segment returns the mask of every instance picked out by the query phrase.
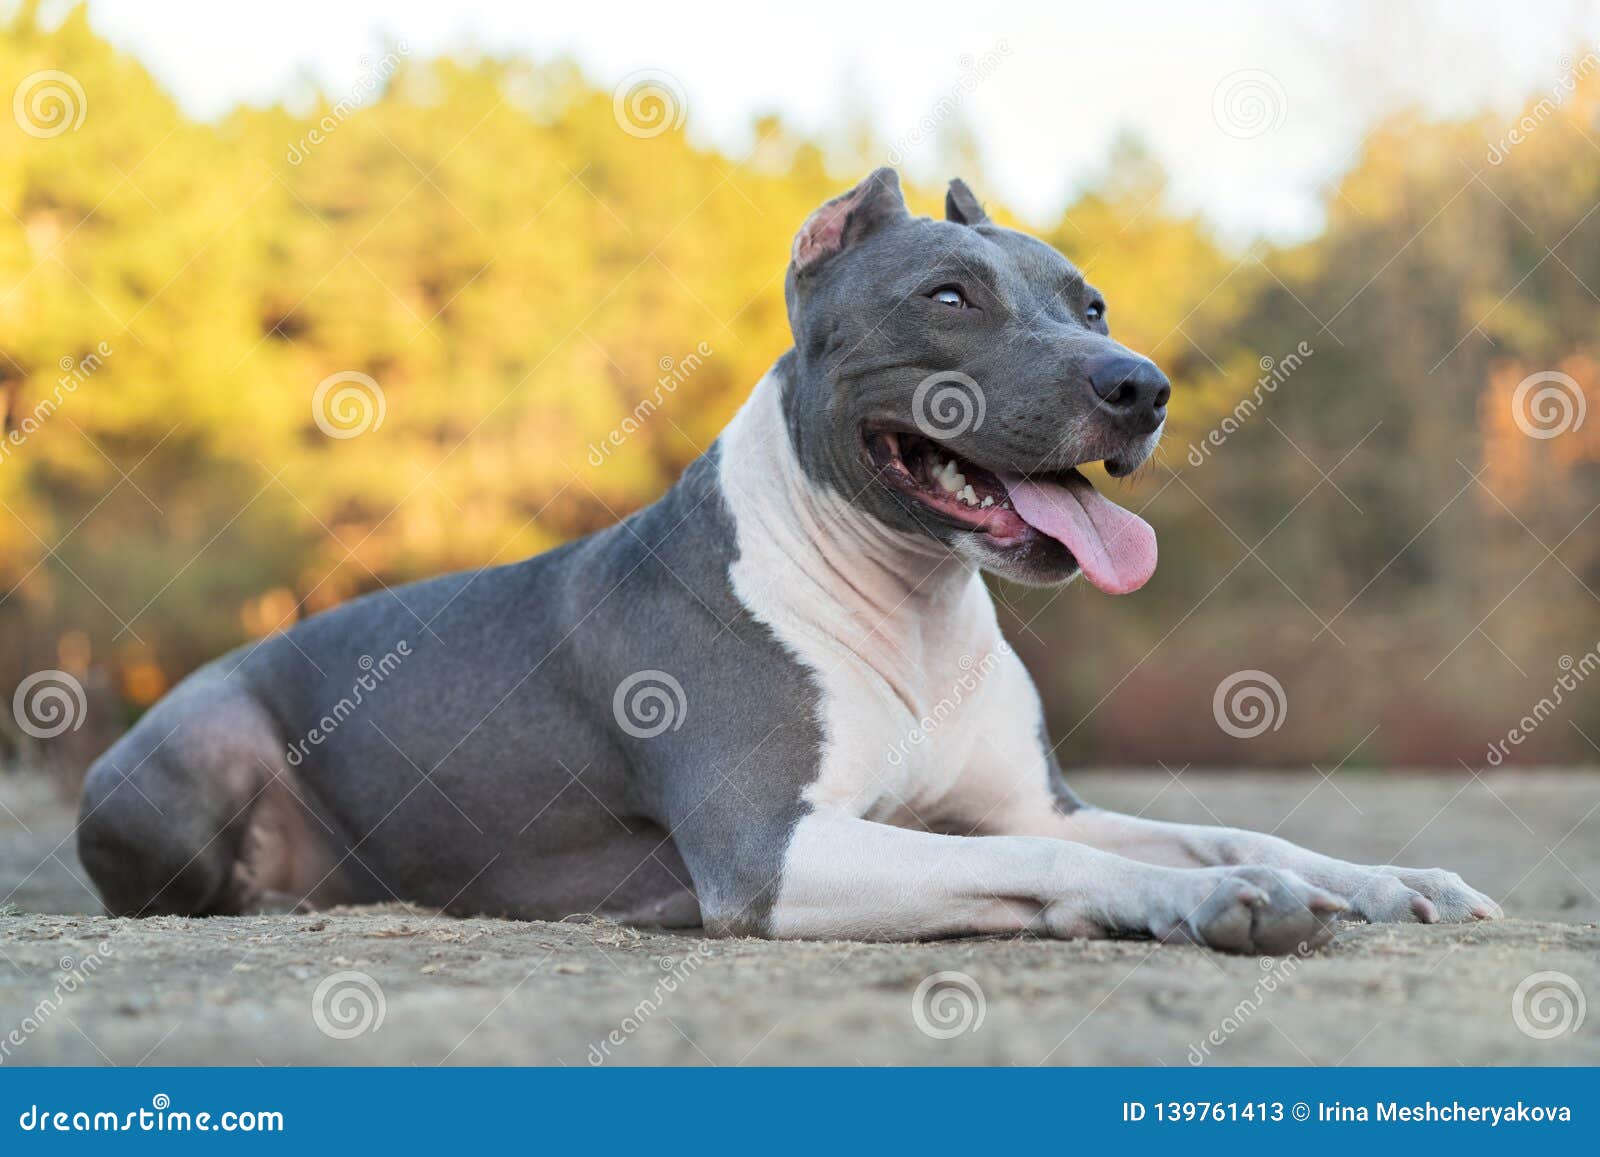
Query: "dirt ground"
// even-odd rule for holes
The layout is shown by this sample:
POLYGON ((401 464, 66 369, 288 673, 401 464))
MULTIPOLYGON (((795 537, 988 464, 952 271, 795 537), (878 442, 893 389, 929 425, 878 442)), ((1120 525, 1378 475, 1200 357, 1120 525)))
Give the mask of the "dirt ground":
POLYGON ((101 918, 71 849, 71 813, 38 780, 0 774, 0 1064, 927 1064, 1600 1064, 1600 1012, 1574 1024, 1583 996, 1600 992, 1600 774, 1319 776, 1151 771, 1075 775, 1074 784, 1095 802, 1165 818, 1257 826, 1353 859, 1451 867, 1504 903, 1507 920, 1479 926, 1348 926, 1323 953, 1286 961, 1225 957, 1195 948, 1128 942, 1063 943, 1011 938, 905 945, 715 941, 587 923, 530 923, 445 917, 398 905, 297 916, 127 921, 101 918), (1537 972, 1562 975, 1535 981, 1514 1011, 1518 985, 1537 972))

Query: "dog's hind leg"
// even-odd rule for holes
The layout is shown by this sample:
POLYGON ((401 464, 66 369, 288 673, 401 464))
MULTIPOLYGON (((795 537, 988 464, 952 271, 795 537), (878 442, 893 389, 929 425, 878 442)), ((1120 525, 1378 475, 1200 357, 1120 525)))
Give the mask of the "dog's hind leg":
POLYGON ((77 833, 79 855, 111 914, 133 916, 164 914, 211 915, 328 904, 343 899, 343 882, 335 868, 334 840, 306 801, 285 760, 285 745, 271 716, 249 692, 202 674, 161 702, 97 761, 86 780, 77 833))

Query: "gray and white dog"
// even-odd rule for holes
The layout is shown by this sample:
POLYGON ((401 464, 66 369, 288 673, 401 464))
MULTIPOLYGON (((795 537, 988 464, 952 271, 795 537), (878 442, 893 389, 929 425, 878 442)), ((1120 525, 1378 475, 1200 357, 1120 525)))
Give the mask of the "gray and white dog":
POLYGON ((1163 429, 1170 386, 1156 367, 1109 338, 1103 297, 1047 244, 990 222, 963 182, 950 184, 944 221, 910 216, 893 170, 882 169, 812 214, 796 236, 785 287, 795 347, 780 358, 715 444, 661 500, 607 530, 514 565, 448 576, 360 598, 198 670, 148 713, 92 769, 82 807, 79 852, 113 914, 214 914, 402 898, 455 911, 550 919, 591 912, 630 922, 776 937, 906 939, 1024 931, 1059 937, 1154 936, 1239 952, 1280 952, 1325 942, 1337 917, 1426 922, 1497 917, 1498 906, 1450 872, 1344 863, 1268 835, 1147 820, 1084 806, 1063 782, 1028 673, 1003 641, 981 570, 1028 584, 1062 584, 1080 573, 1109 594, 1136 590, 1156 566, 1154 531, 1098 493, 1074 467, 1094 461, 1123 476, 1149 458, 1163 429))

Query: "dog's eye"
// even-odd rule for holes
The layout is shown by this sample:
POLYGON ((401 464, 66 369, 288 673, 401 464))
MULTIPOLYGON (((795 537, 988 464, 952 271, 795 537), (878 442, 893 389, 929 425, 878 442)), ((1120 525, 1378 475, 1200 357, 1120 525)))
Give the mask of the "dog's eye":
POLYGON ((932 300, 955 308, 969 308, 969 302, 958 288, 951 286, 946 286, 935 291, 931 296, 932 300))
POLYGON ((1089 306, 1086 311, 1086 316, 1089 321, 1099 321, 1104 318, 1106 310, 1105 303, 1097 301, 1089 306))

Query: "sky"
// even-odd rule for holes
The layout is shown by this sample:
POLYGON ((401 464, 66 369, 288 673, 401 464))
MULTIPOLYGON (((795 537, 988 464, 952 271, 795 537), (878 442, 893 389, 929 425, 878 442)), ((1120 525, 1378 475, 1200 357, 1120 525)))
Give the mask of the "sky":
POLYGON ((686 132, 737 157, 751 145, 754 118, 774 111, 800 131, 834 137, 866 118, 911 176, 932 182, 949 177, 928 127, 956 108, 976 142, 986 197, 999 199, 1034 223, 1049 222, 1104 168, 1111 144, 1123 133, 1138 136, 1169 171, 1176 207, 1201 212, 1229 236, 1293 240, 1318 230, 1329 182, 1352 163, 1366 134, 1386 112, 1413 107, 1438 118, 1481 113, 1508 124, 1529 97, 1551 93, 1590 53, 1600 68, 1600 0, 1568 0, 1516 5, 1480 2, 1296 4, 1224 0, 1210 3, 924 2, 914 6, 813 0, 788 5, 609 0, 580 4, 451 1, 285 0, 250 6, 168 0, 89 0, 95 29, 141 60, 192 114, 214 118, 239 102, 305 101, 316 86, 336 96, 351 91, 373 60, 403 42, 412 58, 470 48, 543 60, 572 57, 593 81, 609 88, 642 69, 666 74, 682 95, 686 132))

